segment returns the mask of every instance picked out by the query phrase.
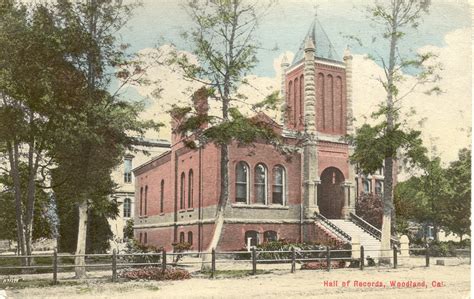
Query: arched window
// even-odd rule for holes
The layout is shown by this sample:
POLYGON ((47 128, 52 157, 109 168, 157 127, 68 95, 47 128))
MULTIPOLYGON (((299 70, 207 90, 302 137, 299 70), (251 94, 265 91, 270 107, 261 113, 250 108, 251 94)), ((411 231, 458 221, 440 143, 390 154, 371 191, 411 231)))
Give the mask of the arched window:
POLYGON ((259 204, 266 204, 267 202, 267 169, 265 165, 260 163, 256 165, 255 170, 255 178, 254 182, 255 190, 255 202, 259 204))
POLYGON ((132 158, 130 157, 126 157, 124 160, 124 183, 131 183, 132 179, 132 158))
POLYGON ((164 180, 162 180, 160 186, 160 213, 163 213, 164 211, 164 180))
POLYGON ((185 233, 184 232, 180 232, 179 243, 184 243, 185 241, 185 233))
POLYGON ((299 123, 302 124, 303 124, 304 114, 304 77, 302 74, 300 77, 299 85, 300 91, 299 95, 300 109, 299 123))
POLYGON ((295 126, 298 126, 298 122, 300 110, 299 103, 299 88, 298 79, 297 77, 294 81, 294 92, 293 99, 294 105, 293 103, 294 109, 294 120, 295 126))
POLYGON ((377 180, 375 184, 375 193, 380 195, 383 194, 383 181, 381 180, 377 180))
POLYGON ((140 201, 139 212, 139 216, 142 216, 143 214, 143 187, 141 187, 140 190, 140 201))
POLYGON ((193 243, 193 234, 190 230, 188 233, 188 242, 191 246, 193 243))
POLYGON ((185 175, 184 171, 181 175, 180 186, 180 209, 185 209, 185 175))
POLYGON ((147 244, 147 232, 145 232, 144 235, 144 244, 147 244))
POLYGON ((264 234, 264 242, 278 241, 277 240, 277 233, 274 231, 265 231, 264 234))
POLYGON ((188 180, 188 208, 192 208, 193 206, 193 171, 191 170, 189 171, 188 180))
POLYGON ((293 98, 293 83, 291 80, 289 83, 288 90, 288 94, 287 92, 288 98, 288 102, 287 100, 288 106, 291 108, 287 111, 288 115, 288 120, 287 118, 288 123, 293 123, 293 119, 294 109, 297 107, 294 107, 293 98))
POLYGON ((249 193, 248 183, 249 181, 249 168, 247 164, 242 161, 237 164, 236 169, 236 202, 248 203, 249 193))
POLYGON ((258 237, 258 232, 256 231, 246 231, 245 234, 245 243, 247 246, 250 241, 250 246, 257 246, 259 242, 258 237))
POLYGON ((285 182, 286 180, 285 171, 283 167, 278 165, 273 168, 273 184, 272 203, 275 204, 279 204, 283 205, 285 202, 285 197, 286 189, 285 182))
POLYGON ((366 179, 363 179, 363 187, 364 193, 371 193, 371 184, 370 180, 366 179))
POLYGON ((123 217, 127 218, 131 217, 131 200, 130 198, 126 198, 124 199, 123 208, 123 217))
POLYGON ((146 217, 147 213, 147 198, 148 190, 148 186, 145 186, 144 204, 144 214, 146 217))

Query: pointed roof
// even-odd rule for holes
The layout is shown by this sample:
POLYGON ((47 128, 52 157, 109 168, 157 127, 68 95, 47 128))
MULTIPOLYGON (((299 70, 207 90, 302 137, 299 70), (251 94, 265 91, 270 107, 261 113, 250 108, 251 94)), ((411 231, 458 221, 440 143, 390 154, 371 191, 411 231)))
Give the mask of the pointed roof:
POLYGON ((298 50, 295 56, 291 65, 294 65, 300 62, 304 57, 304 52, 305 42, 309 37, 315 46, 315 57, 318 58, 334 61, 340 61, 340 58, 334 47, 329 39, 329 38, 317 17, 315 17, 307 33, 302 41, 298 50))

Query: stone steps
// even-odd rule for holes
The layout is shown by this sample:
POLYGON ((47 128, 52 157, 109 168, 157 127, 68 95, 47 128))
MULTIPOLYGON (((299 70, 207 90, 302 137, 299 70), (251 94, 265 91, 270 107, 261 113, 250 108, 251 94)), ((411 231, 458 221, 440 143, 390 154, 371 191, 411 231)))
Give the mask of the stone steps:
POLYGON ((328 220, 352 237, 358 237, 362 246, 364 246, 365 256, 369 256, 373 258, 378 258, 380 253, 379 251, 381 246, 381 242, 366 232, 355 224, 353 222, 341 219, 330 219, 328 220))

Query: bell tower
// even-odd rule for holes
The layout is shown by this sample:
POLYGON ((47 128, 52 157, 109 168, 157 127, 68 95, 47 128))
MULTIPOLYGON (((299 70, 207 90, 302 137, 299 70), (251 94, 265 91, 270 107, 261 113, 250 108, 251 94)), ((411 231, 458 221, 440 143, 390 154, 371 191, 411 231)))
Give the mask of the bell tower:
POLYGON ((302 139, 303 149, 302 178, 303 204, 306 218, 313 217, 315 212, 331 215, 338 218, 347 218, 350 212, 354 211, 355 204, 354 177, 354 169, 349 162, 350 148, 343 138, 347 133, 352 133, 352 96, 351 92, 352 84, 352 57, 348 51, 344 52, 344 59, 340 59, 317 17, 315 17, 292 62, 283 61, 281 66, 283 71, 282 86, 282 93, 285 98, 284 128, 287 135, 302 139), (324 186, 320 179, 323 171, 327 169, 338 173, 337 186, 324 186), (327 212, 320 210, 321 206, 328 207, 340 207, 327 212), (335 193, 327 190, 340 190, 335 193), (336 199, 333 194, 338 194, 336 199))

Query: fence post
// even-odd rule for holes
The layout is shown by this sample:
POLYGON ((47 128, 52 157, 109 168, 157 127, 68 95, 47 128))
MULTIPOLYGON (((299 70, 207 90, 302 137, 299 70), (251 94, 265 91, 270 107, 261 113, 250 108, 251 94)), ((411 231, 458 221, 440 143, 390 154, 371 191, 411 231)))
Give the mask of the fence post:
POLYGON ((296 254, 295 249, 293 246, 291 252, 292 253, 291 262, 291 273, 294 273, 295 272, 296 264, 295 265, 296 261, 296 254))
POLYGON ((256 248, 254 247, 252 247, 252 275, 256 275, 257 269, 257 263, 256 248))
POLYGON ((166 251, 164 248, 162 251, 162 264, 161 262, 162 269, 162 273, 164 274, 166 270, 167 264, 167 260, 166 251))
POLYGON ((398 251, 397 253, 397 249, 394 245, 393 250, 393 266, 395 270, 397 267, 398 259, 397 261, 397 257, 398 251))
POLYGON ((57 249, 54 249, 53 254, 53 283, 55 286, 58 282, 57 277, 58 266, 58 262, 57 249))
POLYGON ((364 246, 361 246, 360 249, 360 270, 363 270, 364 268, 364 246))
POLYGON ((331 265, 330 252, 330 248, 328 245, 327 250, 326 259, 327 267, 327 271, 330 271, 331 265))
POLYGON ((112 258, 112 282, 117 282, 117 254, 116 249, 113 249, 112 258))
POLYGON ((215 248, 212 248, 211 255, 211 278, 213 278, 215 277, 216 265, 216 253, 215 248))
POLYGON ((427 242, 425 252, 426 263, 426 267, 429 267, 430 265, 430 260, 429 249, 429 245, 427 242))

